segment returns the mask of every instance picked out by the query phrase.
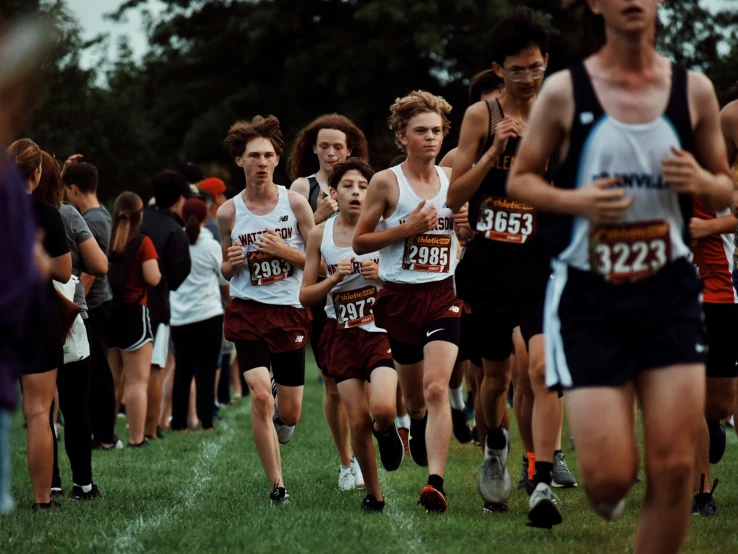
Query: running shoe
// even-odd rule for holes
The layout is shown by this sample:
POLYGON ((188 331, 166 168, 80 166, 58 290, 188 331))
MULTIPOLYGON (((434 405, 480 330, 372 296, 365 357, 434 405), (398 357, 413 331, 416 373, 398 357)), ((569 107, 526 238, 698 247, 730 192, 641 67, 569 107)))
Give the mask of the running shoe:
POLYGON ((472 437, 471 441, 474 446, 481 446, 481 443, 479 439, 479 435, 477 426, 475 425, 472 429, 472 437))
POLYGON ((702 516, 707 517, 715 515, 717 512, 717 506, 713 495, 718 483, 717 478, 714 482, 710 492, 704 492, 705 476, 703 473, 701 476, 700 488, 700 492, 693 497, 691 512, 692 516, 702 516))
POLYGON ((92 489, 88 492, 84 492, 81 486, 74 485, 71 498, 75 500, 90 500, 101 497, 100 492, 96 484, 92 483, 92 489))
POLYGON ((62 487, 52 487, 51 490, 50 495, 52 498, 57 497, 63 497, 64 493, 62 487))
POLYGON ((356 481, 351 467, 343 468, 345 467, 339 467, 339 475, 338 486, 340 490, 345 491, 353 490, 356 486, 356 481))
POLYGON ((124 448, 123 447, 123 444, 116 434, 115 436, 114 434, 112 443, 108 445, 104 445, 95 439, 93 439, 92 444, 92 449, 95 450, 110 451, 124 448))
POLYGON ((374 495, 367 495, 363 500, 361 506, 362 510, 368 513, 378 513, 382 512, 385 506, 385 501, 378 501, 374 495))
POLYGON ((34 512, 45 511, 49 511, 54 510, 61 507, 61 505, 53 500, 48 503, 35 503, 32 505, 32 509, 34 512))
POLYGON ((527 526, 546 529, 551 529, 553 526, 561 523, 563 519, 558 504, 558 499, 552 491, 550 486, 545 483, 538 483, 530 498, 527 526))
POLYGON ((474 420, 474 394, 469 390, 465 404, 466 408, 467 420, 474 420))
POLYGON ((398 433, 402 441, 404 448, 404 456, 410 456, 409 439, 409 429, 402 427, 398 428, 398 433))
POLYGON ((385 470, 390 471, 394 471, 399 468, 404 458, 405 452, 405 448, 401 437, 393 422, 390 427, 381 433, 373 430, 374 437, 376 438, 382 464, 385 470))
POLYGON ((293 435, 295 430, 295 426, 291 426, 287 425, 280 419, 275 405, 273 416, 273 423, 275 428, 279 443, 284 445, 289 443, 293 435))
POLYGON ((554 458, 552 476, 552 487, 557 488, 572 488, 577 487, 577 483, 576 479, 567 466, 563 453, 560 452, 555 454, 554 458))
POLYGON ((707 423, 710 441, 709 450, 709 460, 710 464, 717 464, 722 458, 725 452, 727 439, 725 430, 721 421, 717 420, 707 423))
POLYGON ((453 433, 456 439, 462 444, 466 444, 472 441, 471 431, 468 425, 466 410, 457 410, 452 407, 451 410, 452 415, 453 433))
POLYGON ((507 430, 502 428, 506 441, 506 446, 498 450, 492 449, 485 445, 484 460, 483 465, 478 478, 478 490, 485 503, 499 506, 506 505, 511 489, 511 480, 507 465, 509 434, 507 430))
POLYGON ((427 513, 441 513, 445 512, 448 506, 446 499, 445 493, 428 484, 421 491, 418 503, 424 507, 427 513))
POLYGON ((411 455, 416 464, 424 467, 428 465, 426 443, 426 428, 428 416, 427 411, 425 417, 420 420, 411 418, 411 424, 409 440, 409 446, 411 455))
POLYGON ((276 487, 276 485, 270 494, 269 499, 271 504, 275 505, 289 502, 290 496, 289 492, 283 487, 276 487))
POLYGON ((149 442, 145 437, 144 440, 140 443, 136 444, 128 442, 127 446, 129 448, 139 448, 148 447, 150 443, 149 442))
POLYGON ((361 489, 365 489, 365 484, 363 476, 358 461, 355 456, 352 456, 350 468, 355 480, 356 488, 361 489))
POLYGON ((522 459, 521 476, 517 486, 517 491, 526 491, 530 484, 530 481, 528 476, 529 470, 529 459, 524 455, 522 459))

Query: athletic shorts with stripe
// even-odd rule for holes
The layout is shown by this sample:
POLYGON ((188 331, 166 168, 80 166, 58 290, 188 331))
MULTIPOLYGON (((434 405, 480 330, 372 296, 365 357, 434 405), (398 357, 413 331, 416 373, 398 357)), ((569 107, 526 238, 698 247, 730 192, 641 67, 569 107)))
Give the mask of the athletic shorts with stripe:
POLYGON ((139 349, 145 344, 153 341, 153 337, 148 308, 138 303, 120 303, 111 311, 108 346, 110 350, 119 349, 128 352, 133 352, 139 349))
POLYGON ((596 274, 579 270, 556 261, 546 296, 544 327, 546 343, 547 385, 552 388, 619 386, 635 380, 638 373, 679 364, 705 364, 708 348, 701 303, 701 284, 692 265, 685 259, 680 259, 665 267, 654 276, 629 284, 612 284, 596 274))

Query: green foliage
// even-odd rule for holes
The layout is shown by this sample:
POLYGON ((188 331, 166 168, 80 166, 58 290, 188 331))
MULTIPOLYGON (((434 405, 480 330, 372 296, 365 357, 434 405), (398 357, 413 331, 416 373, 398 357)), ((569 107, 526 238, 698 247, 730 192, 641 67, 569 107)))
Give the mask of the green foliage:
MULTIPOLYGON (((30 7, 51 13, 62 33, 54 59, 48 100, 32 120, 28 133, 60 158, 79 151, 101 168, 101 194, 110 197, 128 188, 149 196, 148 177, 156 171, 189 162, 230 167, 234 186, 244 182, 221 143, 231 123, 260 113, 278 115, 286 138, 292 140, 301 127, 320 114, 337 111, 350 117, 367 133, 372 163, 380 169, 397 153, 386 123, 389 105, 399 96, 417 88, 443 95, 453 105, 452 132, 445 147, 453 147, 466 105, 468 79, 489 65, 487 47, 494 24, 522 4, 508 0, 165 0, 164 14, 149 22, 150 50, 141 62, 134 61, 127 43, 118 44, 118 58, 90 71, 79 68, 79 56, 86 47, 77 24, 65 9, 63 0, 7 0, 0 8, 0 18, 30 7)), ((721 91, 738 76, 738 12, 733 5, 714 15, 699 0, 667 1, 661 12, 665 25, 659 41, 662 51, 680 63, 706 71, 721 91)), ((557 1, 530 0, 526 2, 552 30, 550 71, 556 71, 570 64, 579 41, 577 21, 557 1)), ((121 0, 111 19, 123 18, 128 10, 143 8, 143 0, 121 0)), ((286 174, 280 173, 278 181, 287 185, 286 174)))

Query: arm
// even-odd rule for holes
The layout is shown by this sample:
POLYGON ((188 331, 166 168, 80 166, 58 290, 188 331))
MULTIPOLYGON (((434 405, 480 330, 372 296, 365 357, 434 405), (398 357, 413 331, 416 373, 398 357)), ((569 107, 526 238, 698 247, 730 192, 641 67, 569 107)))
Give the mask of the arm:
POLYGON ((150 286, 154 287, 158 285, 162 277, 157 259, 150 259, 142 263, 142 271, 145 282, 150 286))
POLYGON ((68 282, 72 274, 72 264, 71 253, 67 252, 68 253, 50 259, 50 275, 52 279, 62 283, 68 282))
POLYGON ((458 147, 457 147, 450 150, 442 159, 438 165, 443 168, 453 168, 455 162, 455 158, 458 151, 458 147))
POLYGON ((164 272, 167 284, 170 291, 176 291, 179 287, 186 279, 190 272, 191 268, 191 261, 187 236, 183 229, 177 228, 170 236, 168 244, 171 255, 164 257, 164 272))
POLYGON ((320 248, 323 239, 324 225, 321 224, 313 228, 308 237, 306 251, 306 262, 299 297, 300 303, 304 306, 316 305, 323 301, 334 285, 333 279, 327 279, 319 283, 318 278, 320 272, 322 259, 320 248))
POLYGON ((421 212, 425 205, 425 201, 421 202, 408 218, 406 222, 399 226, 381 231, 376 231, 376 227, 388 206, 390 195, 399 192, 396 180, 390 171, 385 170, 374 175, 368 189, 364 207, 357 223, 352 244, 354 252, 359 255, 377 251, 383 248, 412 236, 424 233, 437 225, 437 212, 433 206, 428 210, 421 212))
POLYGON ((92 236, 78 245, 82 261, 87 274, 93 276, 92 280, 94 281, 94 276, 106 275, 108 271, 108 259, 100 248, 96 239, 92 236))
POLYGON ((95 276, 82 272, 80 276, 80 280, 82 283, 85 291, 85 295, 88 294, 95 280, 95 276))
POLYGON ((304 177, 300 177, 293 182, 289 188, 289 190, 299 194, 309 201, 309 189, 310 187, 308 179, 304 177))
POLYGON ((731 167, 735 166, 738 159, 738 101, 734 101, 726 106, 721 113, 721 126, 723 135, 725 140, 728 157, 728 162, 731 167))
MULTIPOLYGON (((306 242, 311 232, 315 225, 315 219, 308 201, 303 197, 297 194, 289 193, 290 206, 296 218, 299 232, 306 242)), ((305 268, 305 254, 294 249, 290 248, 289 255, 292 259, 285 257, 286 260, 301 268, 305 268)))
POLYGON ((235 218, 235 207, 232 200, 228 200, 218 209, 216 217, 219 231, 221 235, 223 260, 221 267, 221 273, 228 282, 239 272, 244 263, 244 257, 240 243, 234 245, 231 238, 231 234, 235 218))
POLYGON ((693 239, 699 239, 714 235, 731 234, 735 233, 738 223, 738 219, 733 214, 725 216, 719 217, 712 219, 702 219, 693 217, 690 222, 690 233, 693 239))

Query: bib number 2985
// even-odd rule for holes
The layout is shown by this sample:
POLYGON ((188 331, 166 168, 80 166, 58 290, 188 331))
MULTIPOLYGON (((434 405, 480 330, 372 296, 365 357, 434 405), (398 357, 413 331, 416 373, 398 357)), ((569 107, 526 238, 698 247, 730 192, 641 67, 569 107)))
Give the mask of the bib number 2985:
POLYGON ((449 266, 451 251, 452 239, 451 235, 431 234, 423 234, 406 239, 402 265, 403 269, 414 271, 440 273, 449 271, 449 266))
POLYGON ((590 261, 592 269, 602 275, 608 280, 615 283, 635 282, 656 273, 668 263, 671 256, 669 226, 665 221, 653 221, 628 224, 598 226, 591 231, 590 242, 590 261))

